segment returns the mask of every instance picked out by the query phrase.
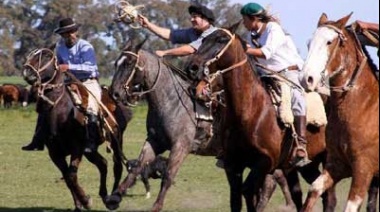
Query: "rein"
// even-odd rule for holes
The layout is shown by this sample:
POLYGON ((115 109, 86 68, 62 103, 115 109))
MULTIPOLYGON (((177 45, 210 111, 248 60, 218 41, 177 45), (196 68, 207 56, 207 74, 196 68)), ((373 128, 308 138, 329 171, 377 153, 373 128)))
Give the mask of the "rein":
POLYGON ((341 86, 329 86, 329 80, 340 74, 345 71, 345 68, 340 66, 340 68, 334 71, 330 74, 328 75, 326 74, 327 70, 327 67, 332 63, 333 59, 334 58, 335 58, 339 48, 340 48, 347 39, 342 30, 330 24, 322 26, 334 30, 338 35, 339 41, 335 46, 331 55, 325 67, 326 67, 321 73, 322 80, 323 86, 327 87, 330 90, 336 92, 342 92, 340 93, 346 92, 350 90, 354 87, 356 81, 359 75, 363 69, 367 61, 367 58, 363 52, 362 49, 358 48, 358 47, 360 43, 354 29, 352 29, 355 36, 355 41, 357 45, 355 45, 356 50, 359 51, 363 59, 362 59, 360 63, 356 68, 350 79, 349 78, 345 84, 341 86))
POLYGON ((25 62, 24 67, 29 68, 34 71, 38 79, 37 83, 38 87, 38 97, 39 97, 54 107, 57 105, 57 104, 62 98, 64 94, 64 91, 62 91, 61 95, 54 101, 47 97, 44 93, 45 91, 50 89, 53 90, 56 88, 59 88, 63 86, 63 83, 58 84, 54 84, 50 83, 56 78, 58 69, 57 59, 53 51, 49 49, 45 48, 41 48, 43 49, 37 49, 33 51, 28 55, 26 63, 25 62), (47 82, 43 83, 42 82, 40 74, 41 73, 47 70, 52 64, 54 68, 54 74, 47 82), (43 51, 47 51, 48 53, 52 55, 52 56, 51 60, 44 65, 42 67, 42 53, 43 51), (30 62, 38 53, 38 57, 39 56, 37 69, 30 62))
POLYGON ((220 58, 227 50, 232 44, 236 37, 235 35, 230 33, 229 31, 224 29, 219 29, 225 32, 230 36, 230 40, 229 41, 223 49, 213 58, 207 61, 204 66, 204 74, 207 76, 209 76, 209 79, 207 80, 211 85, 211 82, 215 80, 218 76, 230 71, 245 64, 248 60, 247 56, 241 61, 229 67, 222 70, 219 70, 212 74, 210 74, 209 67, 211 64, 219 60, 220 58))

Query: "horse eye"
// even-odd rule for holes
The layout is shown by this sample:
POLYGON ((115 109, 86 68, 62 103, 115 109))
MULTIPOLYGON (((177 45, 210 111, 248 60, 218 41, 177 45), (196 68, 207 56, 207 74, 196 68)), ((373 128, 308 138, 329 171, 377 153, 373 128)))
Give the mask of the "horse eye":
POLYGON ((327 44, 327 45, 331 45, 332 43, 332 41, 328 41, 327 44))

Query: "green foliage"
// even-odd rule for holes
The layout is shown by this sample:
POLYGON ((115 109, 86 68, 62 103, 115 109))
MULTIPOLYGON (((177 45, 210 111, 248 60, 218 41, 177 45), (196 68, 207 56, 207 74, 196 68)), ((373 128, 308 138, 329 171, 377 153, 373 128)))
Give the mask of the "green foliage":
MULTIPOLYGON (((145 49, 152 51, 159 49, 164 49, 172 47, 170 43, 158 38, 147 30, 141 29, 133 29, 122 23, 116 23, 113 21, 114 15, 114 4, 117 1, 103 0, 87 0, 83 1, 71 0, 60 1, 56 0, 44 0, 40 1, 30 0, 22 1, 2 1, 0 9, 0 23, 1 27, 0 36, 0 76, 19 76, 23 65, 29 52, 37 48, 52 46, 60 37, 54 33, 59 19, 63 17, 71 17, 81 24, 80 35, 85 39, 89 40, 94 46, 97 53, 97 58, 100 72, 103 77, 110 77, 113 73, 113 63, 119 53, 120 48, 123 48, 127 40, 141 40, 149 36, 150 38, 145 45, 145 49)), ((192 1, 178 0, 128 0, 132 5, 146 5, 141 13, 146 16, 153 22, 163 27, 172 28, 181 28, 191 26, 187 9, 192 1)), ((217 18, 217 26, 228 26, 240 19, 238 11, 240 4, 230 5, 228 0, 207 0, 198 2, 206 5, 214 11, 217 18)))

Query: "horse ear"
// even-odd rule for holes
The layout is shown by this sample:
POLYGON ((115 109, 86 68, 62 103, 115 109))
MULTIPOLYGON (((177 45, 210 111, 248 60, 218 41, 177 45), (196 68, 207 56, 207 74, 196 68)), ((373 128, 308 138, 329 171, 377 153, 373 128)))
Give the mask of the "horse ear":
POLYGON ((130 50, 130 49, 132 45, 132 40, 131 39, 127 41, 127 42, 122 49, 124 50, 122 51, 126 51, 130 50))
POLYGON ((144 40, 135 47, 136 52, 137 52, 141 49, 144 44, 149 38, 149 36, 147 36, 144 40))
POLYGON ((344 17, 337 21, 338 27, 341 29, 345 28, 346 25, 351 16, 352 16, 353 12, 350 13, 350 14, 344 17))
POLYGON ((318 23, 318 27, 319 27, 325 24, 328 20, 328 18, 326 14, 324 13, 323 13, 320 18, 318 23))
POLYGON ((51 45, 47 48, 49 49, 53 51, 54 51, 55 47, 56 47, 56 43, 55 43, 51 45))
POLYGON ((236 33, 237 30, 240 25, 240 24, 242 20, 239 20, 239 21, 235 23, 229 27, 228 26, 228 30, 232 33, 236 33))

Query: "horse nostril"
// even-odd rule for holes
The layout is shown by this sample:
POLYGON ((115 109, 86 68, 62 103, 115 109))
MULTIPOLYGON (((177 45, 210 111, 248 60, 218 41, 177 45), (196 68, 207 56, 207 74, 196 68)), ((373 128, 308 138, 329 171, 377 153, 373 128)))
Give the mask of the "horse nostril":
POLYGON ((310 85, 311 85, 315 82, 314 81, 313 77, 309 76, 307 79, 307 83, 310 85))
POLYGON ((190 69, 192 71, 198 71, 199 70, 199 66, 197 65, 192 65, 190 69))
POLYGON ((118 92, 113 92, 112 96, 114 100, 118 100, 118 99, 120 96, 118 92))

